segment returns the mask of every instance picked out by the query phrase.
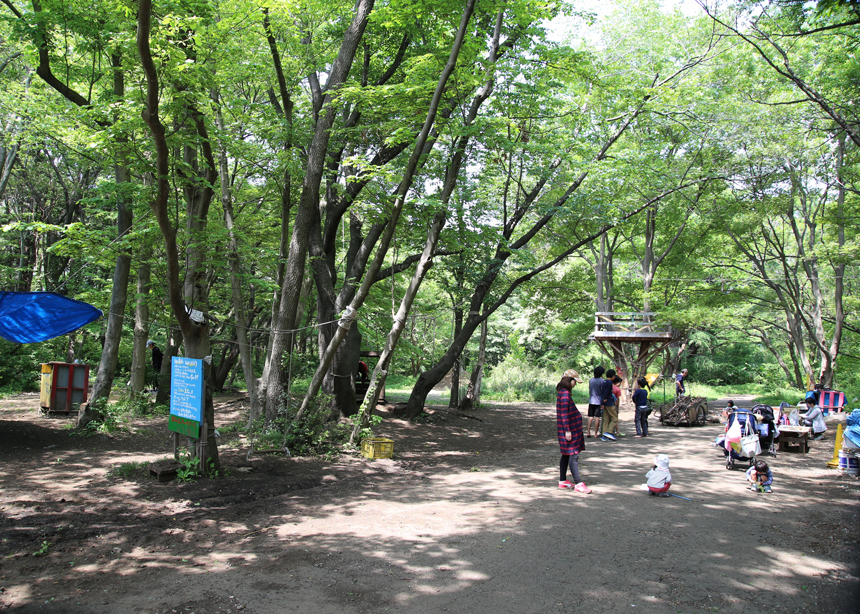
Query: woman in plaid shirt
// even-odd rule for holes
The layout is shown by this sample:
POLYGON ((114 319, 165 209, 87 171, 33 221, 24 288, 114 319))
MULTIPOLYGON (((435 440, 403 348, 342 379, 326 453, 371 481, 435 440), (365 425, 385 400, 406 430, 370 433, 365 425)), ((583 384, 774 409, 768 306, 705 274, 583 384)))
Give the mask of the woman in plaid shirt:
POLYGON ((561 452, 559 489, 572 489, 578 492, 586 494, 592 492, 580 479, 578 467, 578 456, 585 446, 582 427, 582 417, 571 398, 571 392, 576 383, 583 383, 578 373, 571 369, 564 373, 561 380, 557 386, 557 424, 558 438, 561 452), (566 479, 568 467, 573 477, 573 482, 566 479))

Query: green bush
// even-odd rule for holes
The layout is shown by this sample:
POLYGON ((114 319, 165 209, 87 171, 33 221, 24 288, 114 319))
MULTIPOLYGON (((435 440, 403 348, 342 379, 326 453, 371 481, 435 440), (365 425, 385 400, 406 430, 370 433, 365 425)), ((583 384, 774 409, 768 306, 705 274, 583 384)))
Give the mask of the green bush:
MULTIPOLYGON (((295 422, 294 418, 299 407, 299 402, 292 403, 282 408, 277 417, 272 423, 266 425, 261 416, 252 427, 251 435, 257 449, 287 448, 293 456, 319 455, 332 457, 340 453, 343 445, 348 441, 353 425, 348 421, 335 421, 330 419, 331 396, 320 393, 303 415, 299 422, 295 422)), ((296 400, 301 399, 302 395, 296 395, 296 400)))
MULTIPOLYGON (((554 403, 556 399, 556 386, 560 378, 561 369, 555 368, 541 367, 515 360, 509 357, 493 369, 484 380, 482 390, 482 395, 485 400, 491 400, 509 402, 529 402, 554 403)), ((587 385, 579 385, 574 388, 572 396, 575 402, 587 404, 587 385)))
POLYGON ((21 345, 4 340, 0 340, 0 394, 4 395, 38 391, 40 386, 41 370, 40 362, 47 361, 48 356, 41 356, 39 344, 31 344, 21 345))

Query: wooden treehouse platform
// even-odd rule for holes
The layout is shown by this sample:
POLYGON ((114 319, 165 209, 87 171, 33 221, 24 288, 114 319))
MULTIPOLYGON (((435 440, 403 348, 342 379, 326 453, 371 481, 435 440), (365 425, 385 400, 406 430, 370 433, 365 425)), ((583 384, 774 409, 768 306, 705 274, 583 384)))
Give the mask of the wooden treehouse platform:
POLYGON ((645 374, 648 366, 675 338, 674 333, 669 325, 655 323, 657 314, 653 312, 596 312, 595 317, 595 331, 587 338, 597 343, 601 350, 611 359, 615 356, 624 354, 623 344, 638 344, 638 352, 632 366, 632 373, 634 377, 645 374))

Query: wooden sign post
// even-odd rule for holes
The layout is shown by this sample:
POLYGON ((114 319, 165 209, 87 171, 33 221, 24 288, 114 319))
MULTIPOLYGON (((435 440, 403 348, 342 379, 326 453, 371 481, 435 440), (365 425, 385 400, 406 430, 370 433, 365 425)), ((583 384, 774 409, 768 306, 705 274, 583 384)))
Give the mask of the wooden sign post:
POLYGON ((198 441, 196 446, 201 465, 201 472, 205 473, 204 449, 208 426, 202 423, 203 389, 203 360, 173 356, 171 366, 171 381, 169 429, 174 432, 174 456, 178 451, 178 436, 181 434, 198 441))

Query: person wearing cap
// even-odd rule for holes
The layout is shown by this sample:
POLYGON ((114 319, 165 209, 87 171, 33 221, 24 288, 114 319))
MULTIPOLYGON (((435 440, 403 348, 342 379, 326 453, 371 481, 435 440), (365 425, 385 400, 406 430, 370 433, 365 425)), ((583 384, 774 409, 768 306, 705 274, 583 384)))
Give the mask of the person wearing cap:
POLYGON ((578 457, 585 447, 582 426, 582 416, 572 400, 571 395, 572 388, 583 381, 575 370, 571 369, 565 372, 557 386, 557 429, 561 455, 559 468, 560 472, 559 488, 573 490, 579 493, 587 494, 592 492, 581 479, 578 466, 578 457), (572 474, 573 482, 567 479, 568 468, 572 474))
POLYGON ((156 373, 160 373, 163 360, 163 355, 162 351, 158 348, 154 341, 150 339, 146 344, 146 348, 152 352, 152 365, 156 373))
POLYGON ((685 388, 684 381, 689 371, 685 368, 676 376, 676 397, 679 399, 684 396, 686 392, 685 388))
POLYGON ((665 454, 658 454, 655 459, 655 464, 651 470, 646 474, 647 486, 650 494, 662 497, 666 497, 670 496, 668 492, 671 485, 671 475, 669 471, 669 457, 665 454))

